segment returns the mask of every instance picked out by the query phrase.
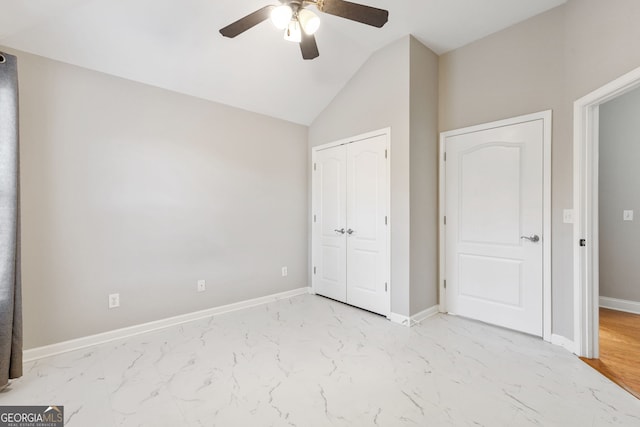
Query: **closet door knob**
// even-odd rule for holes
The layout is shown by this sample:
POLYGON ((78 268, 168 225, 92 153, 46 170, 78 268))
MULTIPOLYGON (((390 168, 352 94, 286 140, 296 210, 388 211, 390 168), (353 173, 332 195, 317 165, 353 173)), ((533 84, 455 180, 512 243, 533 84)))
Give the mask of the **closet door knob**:
POLYGON ((346 234, 352 235, 354 232, 355 231, 349 228, 346 232, 348 233, 346 234))
POLYGON ((343 228, 339 229, 335 229, 334 231, 338 233, 343 234, 345 233, 345 229, 343 228))

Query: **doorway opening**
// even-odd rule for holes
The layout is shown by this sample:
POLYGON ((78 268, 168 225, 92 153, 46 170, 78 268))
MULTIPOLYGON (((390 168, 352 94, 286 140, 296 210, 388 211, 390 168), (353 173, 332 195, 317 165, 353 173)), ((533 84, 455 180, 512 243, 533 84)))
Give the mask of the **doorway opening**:
POLYGON ((597 358, 599 354, 599 298, 600 294, 599 277, 599 227, 598 204, 599 118, 601 105, 633 90, 640 87, 640 67, 578 100, 574 104, 574 207, 575 211, 573 237, 574 235, 574 339, 577 355, 588 358, 597 358))
POLYGON ((640 346, 640 292, 631 276, 640 272, 635 266, 635 261, 627 258, 638 252, 624 246, 636 244, 632 234, 640 228, 634 220, 634 208, 640 201, 635 199, 635 184, 628 181, 628 176, 638 177, 636 164, 632 161, 637 145, 636 141, 640 128, 635 129, 637 113, 640 109, 640 68, 619 78, 577 101, 574 107, 574 207, 577 211, 574 226, 574 288, 575 316, 574 337, 577 354, 593 367, 637 396, 640 395, 640 369, 633 369, 637 364, 635 346, 640 346))

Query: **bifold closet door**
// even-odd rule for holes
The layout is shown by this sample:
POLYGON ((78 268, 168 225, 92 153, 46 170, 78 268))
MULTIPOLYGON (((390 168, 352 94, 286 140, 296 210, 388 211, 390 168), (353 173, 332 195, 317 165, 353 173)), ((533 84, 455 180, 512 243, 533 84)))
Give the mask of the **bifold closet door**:
POLYGON ((378 313, 388 315, 390 310, 388 279, 388 220, 387 135, 380 135, 351 143, 316 151, 313 174, 313 286, 316 293, 378 313))

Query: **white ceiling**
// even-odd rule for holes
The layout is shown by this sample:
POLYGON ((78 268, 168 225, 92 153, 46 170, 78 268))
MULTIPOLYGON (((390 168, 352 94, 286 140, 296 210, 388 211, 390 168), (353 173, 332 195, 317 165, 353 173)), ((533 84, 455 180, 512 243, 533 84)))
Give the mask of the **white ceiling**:
POLYGON ((281 33, 267 21, 233 39, 224 38, 217 32, 220 28, 267 4, 278 4, 275 0, 0 0, 0 45, 21 50, 110 74, 306 125, 312 122, 373 52, 408 34, 412 34, 438 54, 457 48, 561 4, 567 0, 355 0, 361 3, 390 10, 389 23, 379 29, 321 13, 322 24, 316 35, 321 57, 311 61, 303 61, 297 44, 284 41, 281 33))

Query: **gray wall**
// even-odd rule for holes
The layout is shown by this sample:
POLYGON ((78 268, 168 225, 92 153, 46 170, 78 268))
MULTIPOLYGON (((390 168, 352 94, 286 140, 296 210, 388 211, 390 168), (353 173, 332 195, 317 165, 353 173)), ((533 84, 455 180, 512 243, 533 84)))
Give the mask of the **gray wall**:
POLYGON ((640 111, 640 88, 602 105, 600 109, 599 184, 599 249, 600 261, 599 266, 600 296, 640 302, 640 267, 636 261, 640 252, 640 172, 640 111), (623 210, 634 210, 634 221, 623 221, 623 210))
POLYGON ((437 56, 409 35, 376 52, 361 68, 345 87, 311 125, 309 131, 309 143, 311 147, 391 126, 391 309, 393 313, 407 316, 435 304, 437 299, 436 257, 429 259, 436 243, 437 229, 431 217, 437 198, 430 199, 437 191, 437 178, 433 170, 411 172, 416 163, 411 161, 414 150, 421 169, 438 162, 429 156, 437 156, 437 93, 437 56), (423 220, 427 221, 414 239, 412 224, 423 220), (434 239, 425 243, 418 240, 424 236, 434 239), (413 91, 412 82, 420 81, 413 91), (411 126, 414 118, 421 122, 411 126), (414 295, 416 302, 412 303, 414 295))
POLYGON ((409 316, 409 287, 410 243, 409 232, 410 226, 409 185, 409 77, 409 37, 405 37, 373 54, 344 88, 312 124, 309 129, 309 143, 311 147, 387 127, 391 127, 391 147, 390 151, 391 173, 391 211, 390 215, 391 233, 391 312, 409 316))
POLYGON ((25 348, 30 348, 301 287, 307 285, 307 229, 306 224, 307 128, 297 125, 14 51, 19 57, 21 132, 21 156, 25 348), (107 310, 107 294, 120 292, 121 308, 107 310), (196 293, 196 280, 207 279, 207 292, 196 293), (288 266, 288 278, 281 277, 281 266, 288 266))
POLYGON ((569 0, 567 4, 442 56, 440 60, 440 131, 448 130, 546 109, 553 109, 552 176, 552 267, 553 333, 573 339, 573 328, 572 225, 562 223, 562 209, 572 208, 572 150, 573 102, 588 93, 640 65, 640 49, 636 49, 640 34, 637 18, 640 14, 640 2, 633 0, 618 0, 614 3, 597 0, 569 0))
POLYGON ((438 56, 412 36, 410 42, 410 259, 410 311, 411 315, 438 304, 438 145, 437 124, 438 106, 438 56))
POLYGON ((571 254, 570 240, 572 231, 572 225, 562 223, 562 208, 569 208, 573 205, 571 193, 571 141, 568 133, 571 125, 571 104, 565 101, 564 90, 564 9, 560 7, 469 45, 441 56, 440 67, 440 132, 549 109, 553 109, 552 172, 552 234, 552 252, 553 256, 552 275, 554 309, 553 314, 554 332, 565 326, 562 330, 568 337, 572 337, 571 254))

